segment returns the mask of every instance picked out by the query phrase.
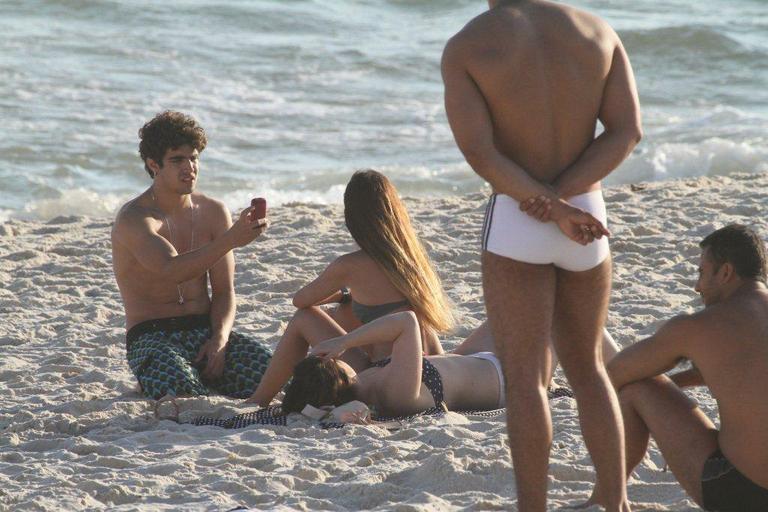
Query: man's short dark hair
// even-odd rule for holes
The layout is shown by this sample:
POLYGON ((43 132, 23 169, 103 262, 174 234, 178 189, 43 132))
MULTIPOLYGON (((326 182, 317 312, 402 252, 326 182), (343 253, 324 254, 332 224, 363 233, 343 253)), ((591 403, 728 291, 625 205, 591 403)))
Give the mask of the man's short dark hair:
POLYGON ((738 224, 731 224, 712 233, 703 239, 699 244, 702 249, 709 249, 709 255, 718 269, 725 262, 732 264, 737 275, 744 279, 754 279, 759 281, 766 282, 766 255, 764 243, 755 231, 746 226, 738 224))
POLYGON ((147 164, 147 158, 154 160, 160 167, 167 150, 179 148, 184 145, 188 145, 202 152, 207 144, 207 138, 205 132, 195 119, 183 113, 174 111, 164 111, 145 124, 138 132, 140 140, 139 153, 145 164, 145 169, 151 177, 155 177, 147 164))

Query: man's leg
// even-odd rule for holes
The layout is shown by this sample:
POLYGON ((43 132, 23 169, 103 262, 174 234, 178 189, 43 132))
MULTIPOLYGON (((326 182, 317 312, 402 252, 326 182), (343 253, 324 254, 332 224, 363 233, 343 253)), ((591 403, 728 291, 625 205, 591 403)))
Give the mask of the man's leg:
POLYGON ((184 339, 184 334, 174 333, 157 332, 144 334, 141 338, 132 343, 127 355, 129 365, 140 384, 143 394, 149 398, 158 399, 167 394, 177 397, 207 395, 209 391, 200 379, 198 371, 191 366, 186 350, 177 342, 184 339))
MULTIPOLYGON (((671 470, 684 489, 698 504, 702 505, 701 477, 705 461, 717 448, 717 430, 707 416, 666 376, 661 376, 636 382, 623 387, 619 395, 625 428, 627 471, 628 475, 642 461, 647 449, 650 431, 671 470)), ((595 488, 595 498, 601 491, 595 488)))
POLYGON ((611 273, 611 261, 608 259, 595 268, 582 272, 573 272, 557 269, 557 285, 553 329, 555 350, 577 401, 580 423, 585 442, 596 468, 597 477, 601 484, 601 503, 608 510, 628 510, 624 453, 624 434, 618 400, 604 365, 602 350, 603 326, 605 322, 610 293, 611 273))
POLYGON ((235 398, 248 398, 254 392, 264 375, 272 357, 272 352, 264 345, 256 340, 235 332, 231 332, 227 344, 225 356, 225 366, 222 376, 215 381, 214 385, 217 392, 223 395, 235 398))
POLYGON ((506 382, 507 426, 517 488, 519 511, 544 511, 546 507, 547 481, 549 454, 552 438, 552 427, 546 392, 550 370, 550 340, 555 288, 555 268, 550 265, 536 265, 519 262, 484 251, 482 258, 484 298, 497 354, 502 363, 506 382))

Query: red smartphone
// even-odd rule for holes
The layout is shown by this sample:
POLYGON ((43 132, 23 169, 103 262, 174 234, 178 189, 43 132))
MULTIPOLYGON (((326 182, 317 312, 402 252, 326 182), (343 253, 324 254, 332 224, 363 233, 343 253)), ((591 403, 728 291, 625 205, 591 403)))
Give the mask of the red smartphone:
POLYGON ((266 218, 267 212, 267 204, 266 199, 262 198, 254 198, 251 202, 251 206, 253 209, 250 214, 250 219, 253 221, 262 219, 266 218))

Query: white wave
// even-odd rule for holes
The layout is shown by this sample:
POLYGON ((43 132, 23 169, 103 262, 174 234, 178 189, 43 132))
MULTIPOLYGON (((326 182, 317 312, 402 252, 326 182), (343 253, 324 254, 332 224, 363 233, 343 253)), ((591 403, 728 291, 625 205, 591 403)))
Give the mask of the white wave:
POLYGON ((15 212, 12 210, 4 209, 0 209, 0 224, 1 224, 7 221, 11 218, 13 217, 15 212))
POLYGON ((80 215, 97 218, 113 217, 117 210, 126 199, 117 195, 80 188, 76 189, 62 190, 57 198, 35 200, 28 203, 24 206, 23 211, 12 213, 12 217, 41 220, 47 220, 62 215, 80 215))
POLYGON ((606 185, 644 181, 660 181, 677 178, 720 175, 725 175, 737 172, 755 173, 768 171, 768 149, 762 141, 735 141, 715 137, 694 143, 678 142, 662 143, 649 148, 631 157, 606 179, 606 185))
POLYGON ((305 203, 332 204, 342 203, 344 190, 346 185, 333 185, 326 189, 322 190, 285 190, 270 188, 253 189, 253 191, 248 191, 240 190, 225 194, 221 197, 217 197, 233 212, 236 213, 250 205, 251 198, 258 197, 265 197, 269 207, 298 202, 305 203))

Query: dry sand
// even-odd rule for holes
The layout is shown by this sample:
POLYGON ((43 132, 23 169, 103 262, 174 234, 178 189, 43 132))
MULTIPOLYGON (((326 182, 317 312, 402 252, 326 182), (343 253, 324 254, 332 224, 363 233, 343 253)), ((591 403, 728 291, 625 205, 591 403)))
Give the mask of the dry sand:
MULTIPOLYGON (((0 228, 0 510, 228 510, 241 505, 261 509, 514 510, 515 492, 503 417, 475 420, 452 414, 444 421, 422 419, 394 432, 373 426, 353 426, 339 430, 322 430, 310 425, 289 428, 255 426, 236 431, 155 420, 150 402, 139 397, 124 357, 124 330, 120 298, 112 275, 109 237, 110 219, 63 217, 45 223, 10 220, 0 228)), ((768 234, 765 217, 768 175, 759 174, 649 184, 643 191, 628 186, 606 190, 614 259, 614 286, 608 328, 622 347, 650 333, 668 316, 700 307, 693 289, 699 240, 710 231, 731 222, 749 223, 768 234)), ((341 206, 294 204, 272 210, 272 227, 262 239, 237 253, 236 287, 239 299, 236 328, 273 346, 292 314, 291 294, 321 271, 334 257, 354 247, 344 227, 341 206)), ((485 198, 477 194, 407 203, 457 309, 463 326, 443 344, 451 348, 484 318, 478 248, 485 198)), ((566 398, 553 401, 554 443, 551 461, 549 502, 551 510, 581 502, 587 497, 594 475, 578 426, 575 402, 566 398)), ((629 482, 629 496, 636 510, 690 510, 696 508, 667 471, 655 446, 629 482)), ((182 399, 182 416, 202 412, 224 414, 250 410, 222 397, 182 399)), ((716 418, 716 405, 706 391, 693 392, 710 418, 716 418)))

